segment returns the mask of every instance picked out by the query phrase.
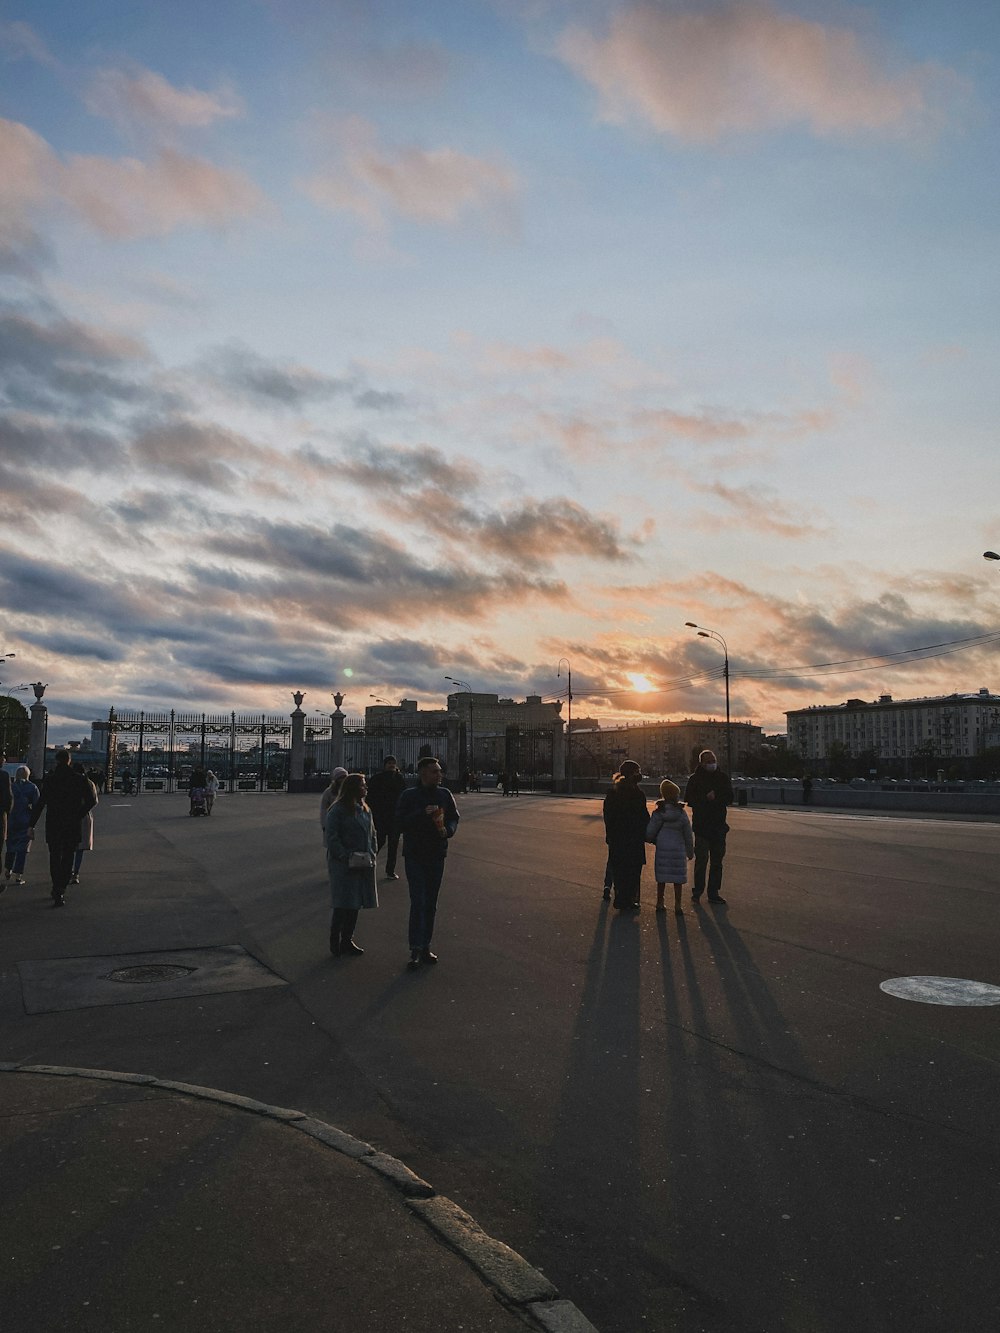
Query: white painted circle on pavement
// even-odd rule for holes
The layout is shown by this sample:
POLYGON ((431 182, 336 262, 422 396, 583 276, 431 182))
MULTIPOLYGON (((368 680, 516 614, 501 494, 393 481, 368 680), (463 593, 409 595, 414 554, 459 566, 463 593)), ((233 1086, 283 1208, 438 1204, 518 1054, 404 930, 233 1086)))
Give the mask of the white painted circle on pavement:
POLYGON ((976 1007, 1000 1005, 1000 986, 959 978, 931 976, 896 977, 881 983, 880 990, 899 998, 925 1003, 950 1006, 972 1006, 976 1007))

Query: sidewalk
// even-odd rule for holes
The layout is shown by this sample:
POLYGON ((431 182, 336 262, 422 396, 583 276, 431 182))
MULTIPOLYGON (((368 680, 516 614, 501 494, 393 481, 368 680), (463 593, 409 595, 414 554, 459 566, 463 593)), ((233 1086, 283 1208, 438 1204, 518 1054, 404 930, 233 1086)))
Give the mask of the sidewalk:
POLYGON ((0 1302, 4 1328, 115 1332, 150 1327, 220 1333, 255 1331, 374 1333, 402 1329, 439 1333, 509 1333, 529 1327, 559 1333, 587 1333, 593 1326, 519 1255, 484 1234, 468 1216, 397 1162, 329 1125, 292 1111, 138 1075, 5 1066, 0 1064, 0 1152, 4 1160, 0 1237, 0 1302))

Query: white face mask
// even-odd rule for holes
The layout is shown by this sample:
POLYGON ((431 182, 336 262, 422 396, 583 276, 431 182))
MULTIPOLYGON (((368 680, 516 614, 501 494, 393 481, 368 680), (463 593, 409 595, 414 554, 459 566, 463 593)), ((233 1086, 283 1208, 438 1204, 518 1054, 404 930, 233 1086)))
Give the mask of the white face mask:
POLYGON ((708 763, 704 765, 705 770, 709 772, 715 772, 718 767, 717 763, 708 763))

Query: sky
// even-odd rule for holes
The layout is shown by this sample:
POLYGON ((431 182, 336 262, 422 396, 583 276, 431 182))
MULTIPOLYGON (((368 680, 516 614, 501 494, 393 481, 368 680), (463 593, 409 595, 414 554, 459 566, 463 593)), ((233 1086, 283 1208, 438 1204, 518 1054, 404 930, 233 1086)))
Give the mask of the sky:
POLYGON ((733 717, 781 732, 786 708, 997 687, 999 569, 981 555, 998 546, 1000 12, 993 3, 881 0, 873 4, 458 0, 417 5, 360 0, 53 0, 0 4, 0 653, 10 652, 0 691, 41 680, 54 725, 70 734, 115 708, 286 712, 300 688, 308 711, 327 712, 338 689, 351 716, 377 697, 440 706, 450 674, 479 691, 560 698, 572 668, 574 716, 648 719, 723 716, 723 639, 729 658, 733 717))

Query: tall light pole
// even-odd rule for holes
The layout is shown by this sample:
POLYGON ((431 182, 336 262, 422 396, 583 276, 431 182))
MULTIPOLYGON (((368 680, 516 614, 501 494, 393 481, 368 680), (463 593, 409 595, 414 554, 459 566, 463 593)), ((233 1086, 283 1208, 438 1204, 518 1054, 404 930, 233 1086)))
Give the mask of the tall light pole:
POLYGON ((565 662, 567 669, 568 688, 567 693, 568 710, 567 733, 566 760, 567 787, 568 794, 572 795, 572 675, 570 661, 566 658, 560 658, 557 667, 557 678, 561 678, 561 666, 565 662))
POLYGON ((728 776, 732 777, 731 734, 730 709, 730 679, 728 647, 724 638, 719 632, 701 627, 693 622, 685 622, 686 627, 697 629, 698 636, 717 641, 722 645, 724 652, 724 671, 726 714, 726 742, 727 772, 728 776))
POLYGON ((471 684, 446 675, 445 679, 470 693, 469 712, 469 770, 475 774, 474 747, 474 727, 473 692, 471 684))
POLYGON ((392 749, 393 743, 393 713, 396 711, 403 711, 402 709, 386 700, 372 694, 368 696, 380 704, 388 706, 389 710, 388 719, 388 737, 390 750, 392 749))
POLYGON ((1000 561, 1000 555, 999 553, 989 550, 983 553, 985 559, 993 561, 1000 561))

